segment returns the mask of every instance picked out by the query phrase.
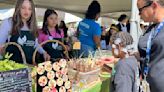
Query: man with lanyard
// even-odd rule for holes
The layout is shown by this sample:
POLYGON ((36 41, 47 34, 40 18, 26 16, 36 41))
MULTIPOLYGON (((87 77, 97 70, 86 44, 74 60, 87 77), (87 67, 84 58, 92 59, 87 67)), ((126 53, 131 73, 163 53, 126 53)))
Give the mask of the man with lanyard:
POLYGON ((146 22, 153 22, 154 24, 148 28, 148 30, 140 37, 139 41, 139 45, 138 47, 140 55, 141 58, 144 63, 143 74, 144 72, 145 77, 150 85, 150 91, 153 92, 164 92, 164 66, 163 68, 164 62, 164 50, 163 52, 164 45, 163 41, 164 37, 164 1, 162 0, 138 0, 137 4, 139 9, 139 13, 142 19, 146 22))

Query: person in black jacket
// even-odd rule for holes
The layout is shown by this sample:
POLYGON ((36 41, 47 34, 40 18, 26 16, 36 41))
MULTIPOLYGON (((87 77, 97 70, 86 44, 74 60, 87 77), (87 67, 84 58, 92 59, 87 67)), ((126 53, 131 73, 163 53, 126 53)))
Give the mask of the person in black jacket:
POLYGON ((117 26, 119 29, 119 31, 129 32, 128 31, 127 25, 128 19, 127 15, 123 14, 118 18, 119 24, 118 22, 117 26))

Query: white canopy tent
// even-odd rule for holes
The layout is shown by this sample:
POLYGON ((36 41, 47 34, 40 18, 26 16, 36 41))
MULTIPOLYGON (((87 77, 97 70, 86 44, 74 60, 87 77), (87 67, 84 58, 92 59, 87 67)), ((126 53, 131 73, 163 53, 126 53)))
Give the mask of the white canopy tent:
MULTIPOLYGON (((83 15, 87 9, 88 6, 92 0, 34 0, 35 4, 37 7, 48 8, 53 8, 58 10, 62 10, 67 12, 72 13, 83 15)), ((103 14, 106 13, 120 12, 125 11, 130 11, 131 9, 131 0, 98 0, 100 3, 102 7, 102 12, 103 14)), ((16 1, 17 0, 0 0, 0 9, 11 7, 14 7, 14 5, 16 1)))
MULTIPOLYGON (((137 48, 137 44, 140 31, 139 24, 140 21, 138 15, 136 11, 138 11, 136 5, 137 0, 97 0, 100 2, 102 9, 102 16, 107 16, 112 17, 112 14, 118 12, 128 12, 132 10, 131 15, 131 33, 134 39, 135 47, 136 50, 137 48)), ((83 17, 86 11, 88 6, 92 0, 34 0, 36 7, 45 8, 53 8, 57 10, 60 10, 74 14, 80 17, 83 17)), ((15 4, 16 0, 0 0, 0 9, 13 8, 15 4)), ((114 16, 116 16, 115 14, 114 16)))

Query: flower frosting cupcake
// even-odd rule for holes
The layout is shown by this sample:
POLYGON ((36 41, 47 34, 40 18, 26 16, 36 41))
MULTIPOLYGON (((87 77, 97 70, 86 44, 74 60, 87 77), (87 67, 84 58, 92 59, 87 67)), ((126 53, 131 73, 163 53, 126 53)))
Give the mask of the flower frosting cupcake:
POLYGON ((63 84, 63 79, 62 78, 58 78, 57 80, 57 84, 58 86, 62 86, 63 84))
POLYGON ((48 86, 52 89, 56 87, 56 81, 55 80, 51 80, 48 82, 48 86))
POLYGON ((63 86, 62 85, 59 89, 59 92, 66 92, 66 88, 63 86))
POLYGON ((55 75, 54 71, 49 71, 47 74, 47 78, 49 79, 53 79, 55 76, 55 75))
POLYGON ((70 89, 71 85, 71 82, 70 81, 66 81, 65 83, 65 87, 66 89, 70 89))
POLYGON ((53 69, 58 72, 60 70, 60 66, 59 66, 58 62, 54 62, 56 63, 53 63, 53 69))
POLYGON ((52 64, 49 62, 45 62, 45 70, 47 71, 51 71, 52 69, 52 64))
POLYGON ((47 86, 43 88, 42 92, 51 92, 51 89, 47 86))
POLYGON ((45 72, 44 66, 40 65, 37 67, 37 72, 40 76, 41 75, 45 72))
POLYGON ((48 80, 46 76, 41 76, 38 81, 39 85, 41 86, 45 86, 46 85, 48 80))
POLYGON ((65 68, 67 64, 67 61, 65 59, 61 59, 59 62, 59 65, 63 68, 65 68))

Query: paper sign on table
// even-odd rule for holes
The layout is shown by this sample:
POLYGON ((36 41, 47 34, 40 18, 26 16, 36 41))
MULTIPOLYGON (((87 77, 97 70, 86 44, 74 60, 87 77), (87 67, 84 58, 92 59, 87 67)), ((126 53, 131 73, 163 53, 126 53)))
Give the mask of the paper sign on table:
POLYGON ((75 42, 73 45, 73 49, 77 50, 81 49, 81 43, 79 42, 75 42))

